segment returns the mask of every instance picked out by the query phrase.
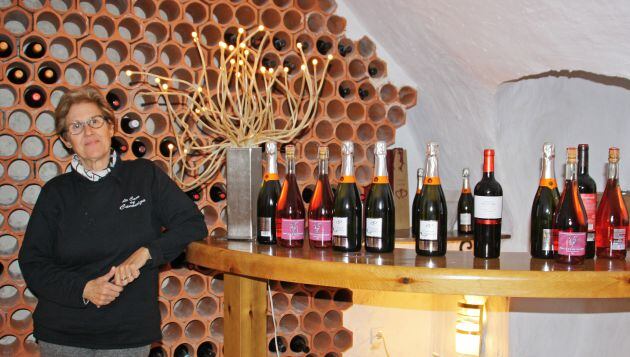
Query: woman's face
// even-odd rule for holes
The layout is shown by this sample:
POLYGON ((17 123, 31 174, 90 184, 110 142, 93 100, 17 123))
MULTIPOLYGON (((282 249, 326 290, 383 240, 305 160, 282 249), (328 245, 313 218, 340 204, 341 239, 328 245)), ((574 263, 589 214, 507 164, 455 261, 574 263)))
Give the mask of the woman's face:
POLYGON ((96 129, 89 126, 85 122, 96 116, 103 116, 102 112, 96 104, 91 102, 83 102, 72 105, 66 117, 65 124, 67 129, 74 121, 84 123, 82 132, 78 134, 71 134, 68 130, 62 135, 62 139, 67 146, 71 148, 84 161, 109 160, 111 141, 114 131, 113 125, 106 121, 101 127, 96 129))

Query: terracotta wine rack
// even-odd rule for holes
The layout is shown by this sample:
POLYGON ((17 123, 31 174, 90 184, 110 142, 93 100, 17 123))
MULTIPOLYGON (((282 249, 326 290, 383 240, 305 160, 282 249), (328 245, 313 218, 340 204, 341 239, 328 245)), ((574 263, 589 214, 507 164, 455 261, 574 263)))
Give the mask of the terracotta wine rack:
MULTIPOLYGON (((367 37, 355 40, 345 37, 346 19, 335 14, 335 0, 241 0, 223 1, 179 0, 14 0, 0 2, 0 40, 10 44, 11 52, 0 63, 0 355, 38 355, 38 348, 32 335, 32 315, 37 299, 27 288, 21 274, 17 257, 29 216, 42 186, 54 176, 68 171, 71 156, 54 132, 53 110, 64 92, 88 84, 116 94, 121 100, 115 116, 119 119, 126 116, 140 120, 140 127, 132 133, 124 133, 118 121, 115 138, 129 148, 122 158, 133 159, 132 144, 138 139, 147 147, 145 156, 167 171, 167 160, 159 152, 160 141, 173 135, 164 101, 150 95, 151 77, 127 76, 125 70, 139 71, 191 80, 198 79, 201 62, 190 32, 197 31, 209 63, 217 58, 219 41, 225 41, 240 27, 251 29, 262 23, 274 38, 285 42, 284 48, 267 42, 264 57, 269 63, 297 68, 301 63, 294 46, 302 42, 308 59, 333 55, 320 97, 317 117, 311 129, 297 138, 297 179, 304 198, 308 199, 314 188, 317 171, 317 147, 322 144, 329 145, 332 185, 336 185, 341 169, 341 140, 354 141, 357 182, 363 189, 370 184, 373 164, 373 145, 378 139, 394 144, 396 129, 405 124, 407 110, 417 103, 417 91, 410 87, 398 88, 387 81, 387 64, 377 56, 374 43, 367 37), (29 107, 24 100, 24 91, 33 86, 41 87, 46 96, 45 104, 38 108, 29 107), (25 56, 25 46, 35 40, 43 45, 45 52, 39 59, 25 56), (37 75, 41 66, 52 68, 59 76, 54 84, 43 83, 37 75), (20 67, 28 79, 22 84, 11 83, 6 75, 12 67, 20 67)), ((163 339, 154 346, 171 355, 182 344, 195 357, 200 346, 210 344, 219 357, 223 355, 223 274, 183 263, 164 267, 160 274, 160 305, 163 339)), ((279 338, 283 339, 288 350, 281 355, 340 356, 352 346, 352 332, 343 326, 343 311, 352 305, 352 293, 348 290, 273 281, 271 285, 279 338), (309 353, 294 353, 287 346, 296 334, 305 337, 311 349, 309 353)), ((225 201, 213 202, 209 194, 211 186, 225 183, 224 169, 216 178, 202 187, 198 204, 210 232, 210 239, 223 237, 227 234, 225 201)), ((277 124, 286 123, 287 109, 283 96, 275 95, 273 99, 277 124)), ((273 339, 273 324, 269 310, 267 330, 268 342, 273 339)), ((285 175, 284 156, 280 155, 278 164, 281 178, 285 175)), ((209 78, 218 76, 217 67, 209 67, 209 78)), ((292 87, 299 86, 299 78, 290 75, 292 87)))

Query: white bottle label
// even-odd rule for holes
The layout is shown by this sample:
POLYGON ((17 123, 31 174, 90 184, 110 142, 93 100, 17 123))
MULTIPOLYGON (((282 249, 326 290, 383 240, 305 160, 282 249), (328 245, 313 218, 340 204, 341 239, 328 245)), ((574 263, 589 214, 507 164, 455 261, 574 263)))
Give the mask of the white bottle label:
POLYGON ((382 238, 382 227, 383 219, 381 218, 366 218, 366 236, 369 237, 382 238))
POLYGON ((588 232, 587 235, 587 242, 591 242, 595 241, 595 233, 593 232, 588 232))
POLYGON ((438 220, 420 220, 419 232, 419 239, 423 240, 438 241, 438 220))
POLYGON ((474 195, 474 214, 475 218, 488 219, 502 219, 502 196, 478 196, 474 195))
POLYGON ((333 236, 336 236, 347 237, 347 230, 348 226, 347 221, 347 217, 333 217, 333 236))
POLYGON ((625 250, 626 248, 626 238, 627 230, 625 227, 621 229, 614 228, 616 229, 613 229, 613 238, 611 248, 611 250, 625 250))
POLYGON ((552 230, 550 229, 543 229, 542 232, 542 250, 545 251, 552 251, 553 249, 552 230))
POLYGON ((471 225, 472 219, 472 217, 470 213, 461 213, 459 216, 459 224, 462 225, 471 225))

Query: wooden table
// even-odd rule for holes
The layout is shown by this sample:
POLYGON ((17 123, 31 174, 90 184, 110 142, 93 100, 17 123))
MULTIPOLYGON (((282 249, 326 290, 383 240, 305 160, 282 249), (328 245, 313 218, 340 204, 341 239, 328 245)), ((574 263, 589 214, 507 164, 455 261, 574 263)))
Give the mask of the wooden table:
POLYGON ((412 249, 396 249, 390 254, 356 253, 344 253, 308 248, 288 249, 277 246, 265 246, 241 241, 211 240, 203 242, 195 242, 188 247, 187 258, 190 263, 225 272, 225 314, 224 347, 226 356, 266 356, 266 280, 274 280, 342 288, 434 294, 495 296, 504 298, 515 297, 548 298, 630 298, 630 265, 629 261, 589 260, 582 266, 570 266, 556 263, 552 260, 531 259, 529 253, 502 253, 500 258, 487 260, 474 258, 472 252, 449 251, 445 257, 418 257, 412 249))

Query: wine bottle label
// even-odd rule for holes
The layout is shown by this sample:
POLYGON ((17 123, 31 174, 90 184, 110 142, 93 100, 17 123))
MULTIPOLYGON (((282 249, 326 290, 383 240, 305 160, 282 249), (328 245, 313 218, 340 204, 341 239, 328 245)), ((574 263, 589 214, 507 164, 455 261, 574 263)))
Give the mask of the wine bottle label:
POLYGON ((480 196, 474 195, 474 214, 475 218, 488 219, 502 219, 502 196, 480 196))
POLYGON ((438 220, 420 220, 419 231, 419 239, 423 240, 438 241, 438 220))
POLYGON ((284 219, 284 217, 281 221, 282 230, 281 228, 282 235, 281 239, 288 240, 304 240, 304 219, 284 219))
POLYGON ((356 181, 356 180, 355 176, 342 176, 339 181, 341 183, 355 183, 356 181))
POLYGON ((582 200, 586 211, 587 216, 588 230, 593 231, 596 224, 597 199, 596 194, 588 194, 579 194, 582 200))
POLYGON ((317 241, 332 241, 332 220, 319 220, 309 219, 309 239, 317 241))
POLYGON ((369 237, 382 238, 382 227, 383 219, 381 218, 366 218, 366 236, 369 237))
POLYGON ((266 173, 263 178, 265 182, 268 181, 277 180, 275 181, 279 180, 279 175, 275 173, 266 173))
POLYGON ((587 242, 591 242, 595 241, 595 233, 593 232, 588 232, 587 235, 587 242))
POLYGON ((586 236, 586 232, 568 232, 560 231, 558 234, 558 253, 562 255, 569 256, 585 256, 586 236))
POLYGON ((333 234, 334 236, 347 237, 348 235, 347 231, 348 225, 347 221, 348 221, 347 217, 333 217, 333 234))
POLYGON ((271 231, 272 227, 271 226, 271 222, 272 218, 270 217, 259 217, 258 224, 258 228, 261 236, 264 237, 271 237, 271 231))
POLYGON ((553 249, 552 229, 543 229, 542 232, 542 245, 541 249, 544 251, 552 251, 553 249))
POLYGON ((620 250, 622 251, 626 249, 626 243, 627 227, 623 227, 625 228, 619 228, 621 229, 615 228, 613 230, 613 237, 611 246, 611 250, 620 250))
POLYGON ((471 225, 472 219, 472 217, 470 213, 461 213, 459 216, 459 224, 462 225, 471 225))

